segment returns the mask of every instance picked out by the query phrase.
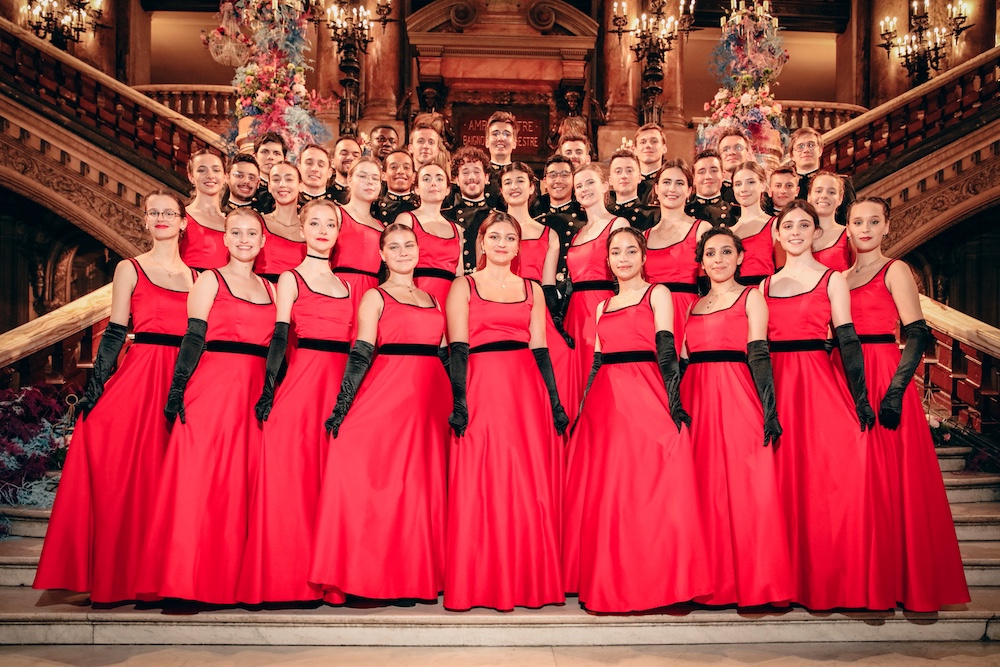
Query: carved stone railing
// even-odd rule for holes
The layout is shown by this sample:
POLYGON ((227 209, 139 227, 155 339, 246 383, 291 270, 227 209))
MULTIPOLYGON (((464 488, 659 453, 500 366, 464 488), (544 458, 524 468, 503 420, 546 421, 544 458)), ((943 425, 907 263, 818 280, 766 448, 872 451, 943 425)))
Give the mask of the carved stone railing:
POLYGON ((833 102, 790 100, 778 100, 782 107, 782 113, 786 126, 792 131, 802 127, 812 127, 823 133, 840 126, 867 112, 867 108, 857 105, 833 102))
POLYGON ((17 384, 23 386, 44 383, 59 383, 72 382, 83 385, 87 368, 92 366, 93 357, 111 311, 112 286, 109 284, 56 310, 0 335, 0 387, 9 384, 11 374, 17 373, 17 384))
POLYGON ((133 89, 146 95, 157 102, 217 133, 221 134, 228 130, 233 122, 236 102, 235 87, 227 85, 205 85, 163 84, 133 86, 133 89))
POLYGON ((1000 90, 997 83, 1000 70, 1000 46, 986 52, 824 134, 823 165, 839 173, 850 174, 859 189, 912 162, 939 149, 978 122, 986 123, 1000 114, 1000 90))
POLYGON ((926 352, 922 380, 925 390, 930 390, 932 407, 958 419, 959 423, 981 433, 998 434, 1000 428, 1000 330, 922 295, 921 306, 925 318, 932 330, 935 341, 934 348, 926 352))
POLYGON ((222 147, 218 135, 56 48, 10 22, 0 18, 0 92, 44 114, 70 121, 81 135, 143 168, 158 168, 178 174, 186 182, 184 175, 188 158, 192 153, 210 146, 222 147))

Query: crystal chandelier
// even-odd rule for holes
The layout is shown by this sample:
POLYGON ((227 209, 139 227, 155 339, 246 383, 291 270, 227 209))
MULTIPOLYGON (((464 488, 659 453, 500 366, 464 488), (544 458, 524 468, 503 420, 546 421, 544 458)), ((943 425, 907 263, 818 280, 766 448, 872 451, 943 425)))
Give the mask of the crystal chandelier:
POLYGON ((65 50, 70 43, 79 43, 88 28, 96 34, 98 29, 110 27, 100 23, 103 13, 100 0, 65 0, 61 3, 56 0, 31 0, 24 9, 28 26, 37 37, 47 39, 56 47, 65 50))
POLYGON ((965 24, 968 20, 968 4, 964 2, 947 5, 947 18, 945 27, 931 25, 930 16, 930 0, 923 0, 922 4, 914 0, 909 17, 909 33, 899 37, 897 29, 898 19, 886 17, 880 21, 880 36, 882 40, 877 46, 886 50, 889 59, 894 55, 900 59, 909 76, 917 85, 927 82, 930 78, 930 71, 939 71, 943 60, 947 58, 951 48, 957 44, 961 33, 973 26, 965 24))

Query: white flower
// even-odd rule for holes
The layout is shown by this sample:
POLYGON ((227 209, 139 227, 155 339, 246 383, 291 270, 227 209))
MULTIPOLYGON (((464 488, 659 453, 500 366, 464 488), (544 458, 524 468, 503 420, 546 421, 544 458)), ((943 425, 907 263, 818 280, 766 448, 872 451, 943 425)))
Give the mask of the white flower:
POLYGON ((752 96, 748 93, 744 93, 740 99, 740 104, 744 106, 750 106, 753 100, 752 96))

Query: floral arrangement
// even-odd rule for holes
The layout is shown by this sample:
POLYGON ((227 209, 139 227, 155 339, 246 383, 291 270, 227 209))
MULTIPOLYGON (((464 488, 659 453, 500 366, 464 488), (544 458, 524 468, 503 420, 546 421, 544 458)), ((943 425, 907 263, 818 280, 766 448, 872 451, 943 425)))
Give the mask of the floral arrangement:
POLYGON ((49 507, 54 499, 54 483, 45 476, 48 471, 61 468, 65 460, 69 438, 71 413, 54 390, 29 387, 19 391, 7 390, 0 391, 0 504, 49 507))
POLYGON ((705 104, 705 111, 710 114, 708 123, 699 126, 697 136, 698 150, 714 146, 723 130, 728 127, 741 127, 750 137, 755 152, 761 152, 773 132, 778 132, 784 142, 789 132, 784 123, 781 105, 771 96, 771 88, 789 57, 783 46, 776 18, 769 14, 769 2, 741 1, 738 9, 735 2, 728 16, 722 19, 723 35, 712 54, 709 69, 722 86, 712 101, 705 104))
POLYGON ((952 427, 945 421, 939 419, 930 413, 927 413, 927 420, 935 447, 948 446, 952 438, 952 427))

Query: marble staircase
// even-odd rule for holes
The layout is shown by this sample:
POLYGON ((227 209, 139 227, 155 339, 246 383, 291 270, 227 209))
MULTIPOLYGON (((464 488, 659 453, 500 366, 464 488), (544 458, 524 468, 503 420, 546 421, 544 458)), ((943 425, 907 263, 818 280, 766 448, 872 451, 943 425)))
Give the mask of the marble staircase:
POLYGON ((504 613, 482 610, 460 613, 447 612, 439 605, 419 605, 414 608, 381 607, 373 609, 323 606, 316 608, 208 608, 193 604, 161 606, 122 605, 109 609, 92 608, 86 594, 30 589, 50 514, 46 509, 0 508, 10 527, 10 537, 0 541, 0 644, 125 644, 373 646, 537 646, 772 643, 803 642, 975 641, 1000 638, 1000 475, 965 471, 965 460, 972 450, 964 446, 937 449, 973 602, 934 613, 856 611, 812 612, 802 609, 716 609, 679 605, 653 613, 619 616, 587 614, 571 598, 564 606, 504 613))

